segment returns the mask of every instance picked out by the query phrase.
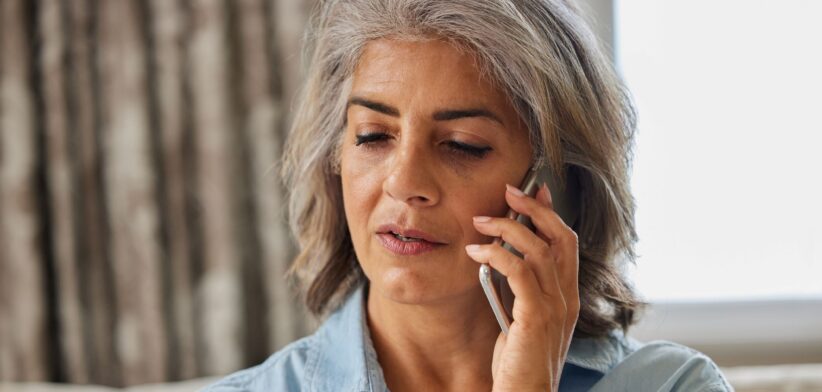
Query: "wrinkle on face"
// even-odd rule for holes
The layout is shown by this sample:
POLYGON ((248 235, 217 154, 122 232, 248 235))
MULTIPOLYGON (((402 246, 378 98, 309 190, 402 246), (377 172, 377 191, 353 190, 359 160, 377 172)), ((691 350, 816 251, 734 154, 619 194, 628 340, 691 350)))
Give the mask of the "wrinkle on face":
POLYGON ((353 75, 346 116, 346 126, 341 153, 341 173, 345 213, 357 257, 375 292, 393 300, 406 303, 426 303, 478 291, 477 266, 464 252, 464 245, 491 241, 473 229, 472 217, 476 215, 504 216, 508 209, 504 199, 505 183, 518 185, 530 165, 532 152, 526 128, 505 94, 483 79, 473 54, 442 40, 407 41, 381 39, 367 43, 353 75), (413 226, 442 237, 449 244, 436 251, 417 256, 398 256, 387 251, 376 238, 376 228, 387 222, 413 226), (477 159, 453 152, 452 142, 492 148, 483 158, 477 159), (356 146, 356 137, 368 132, 381 132, 389 136, 385 143, 356 146), (466 116, 458 111, 484 110, 498 118, 499 122, 481 115, 466 116))

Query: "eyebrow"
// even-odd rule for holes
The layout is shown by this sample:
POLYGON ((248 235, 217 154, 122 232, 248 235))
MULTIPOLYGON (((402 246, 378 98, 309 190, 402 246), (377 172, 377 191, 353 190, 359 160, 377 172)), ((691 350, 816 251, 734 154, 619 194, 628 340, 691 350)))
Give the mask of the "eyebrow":
MULTIPOLYGON (((501 119, 489 110, 482 108, 471 108, 469 109, 441 110, 434 113, 432 118, 437 121, 447 121, 465 118, 482 117, 489 119, 498 123, 504 125, 501 119)), ((394 117, 399 117, 400 113, 398 109, 388 105, 360 97, 355 96, 349 99, 346 108, 353 105, 362 106, 371 110, 394 117)))

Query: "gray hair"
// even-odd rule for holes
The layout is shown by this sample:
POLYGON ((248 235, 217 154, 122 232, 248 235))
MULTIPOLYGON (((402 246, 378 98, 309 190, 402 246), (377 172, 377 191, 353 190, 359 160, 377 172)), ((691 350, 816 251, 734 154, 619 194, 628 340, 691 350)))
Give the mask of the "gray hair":
POLYGON ((353 71, 367 42, 382 38, 409 40, 441 39, 476 55, 483 76, 506 94, 529 130, 535 166, 549 166, 563 187, 567 179, 578 183, 580 216, 573 228, 579 237, 580 272, 579 277, 581 309, 575 336, 600 336, 615 328, 628 329, 642 305, 622 273, 622 264, 635 261, 634 201, 628 184, 636 116, 630 98, 578 11, 569 2, 554 0, 321 0, 306 33, 306 52, 309 62, 306 84, 297 102, 295 118, 284 156, 282 175, 289 194, 290 226, 301 248, 289 272, 298 280, 309 310, 318 315, 334 308, 363 277, 353 249, 344 214, 339 169, 339 145, 345 122, 345 107, 353 71))

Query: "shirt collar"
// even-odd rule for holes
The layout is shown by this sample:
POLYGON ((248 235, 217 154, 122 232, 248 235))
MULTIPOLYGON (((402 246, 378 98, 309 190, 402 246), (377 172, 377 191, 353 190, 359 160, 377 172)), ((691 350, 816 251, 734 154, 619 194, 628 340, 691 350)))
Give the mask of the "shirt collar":
POLYGON ((311 364, 314 370, 309 390, 324 391, 331 390, 377 392, 387 391, 386 383, 372 342, 365 317, 365 285, 361 284, 345 301, 342 306, 329 317, 316 334, 318 341, 315 363, 311 364))
MULTIPOLYGON (((334 312, 317 332, 318 344, 315 361, 307 366, 313 366, 316 372, 309 390, 333 390, 378 392, 387 391, 383 373, 378 361, 365 316, 365 302, 366 284, 361 284, 346 300, 342 306, 334 312)), ((565 362, 587 369, 606 374, 629 354, 634 351, 639 343, 631 338, 625 337, 621 331, 613 330, 607 336, 594 338, 573 338, 565 362)))

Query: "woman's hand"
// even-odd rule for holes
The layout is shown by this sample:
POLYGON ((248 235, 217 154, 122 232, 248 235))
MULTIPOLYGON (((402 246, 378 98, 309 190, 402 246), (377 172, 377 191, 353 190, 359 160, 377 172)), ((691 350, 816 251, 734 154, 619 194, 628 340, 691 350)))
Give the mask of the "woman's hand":
POLYGON ((520 258, 503 248, 498 241, 490 244, 466 246, 466 252, 479 263, 487 263, 506 277, 515 297, 512 313, 514 319, 507 336, 501 332, 495 346, 492 365, 493 391, 556 391, 579 312, 578 269, 578 243, 576 234, 566 225, 554 210, 548 189, 544 184, 533 199, 509 185, 505 197, 510 207, 519 213, 529 216, 536 229, 536 234, 515 220, 504 218, 474 217, 474 225, 479 232, 489 236, 500 237, 524 255, 520 258))

